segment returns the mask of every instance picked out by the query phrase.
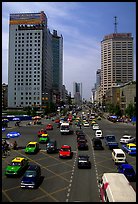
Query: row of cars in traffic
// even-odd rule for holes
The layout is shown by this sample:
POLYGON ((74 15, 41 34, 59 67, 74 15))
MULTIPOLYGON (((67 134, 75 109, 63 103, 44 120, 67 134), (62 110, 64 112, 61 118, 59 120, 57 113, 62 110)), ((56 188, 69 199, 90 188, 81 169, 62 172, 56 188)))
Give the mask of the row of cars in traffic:
POLYGON ((136 177, 136 173, 134 170, 133 166, 127 163, 126 159, 126 155, 125 152, 129 154, 130 155, 135 156, 136 154, 136 146, 135 141, 136 143, 136 138, 131 136, 132 135, 123 135, 120 139, 121 148, 119 148, 119 145, 116 139, 115 135, 107 135, 103 137, 102 131, 99 129, 98 124, 95 123, 94 125, 96 125, 96 131, 94 127, 95 132, 95 136, 92 140, 93 142, 93 146, 94 150, 99 149, 103 150, 104 149, 101 138, 104 142, 107 147, 112 150, 112 159, 117 166, 118 173, 123 173, 126 177, 128 180, 135 181, 136 177))
POLYGON ((109 135, 103 136, 102 132, 99 128, 98 124, 94 123, 94 125, 92 125, 97 127, 92 129, 95 130, 95 136, 96 137, 92 138, 93 146, 94 150, 102 150, 104 149, 102 140, 108 148, 112 150, 112 151, 111 155, 112 159, 116 165, 117 169, 117 173, 112 173, 114 172, 108 173, 104 173, 99 181, 100 197, 102 202, 136 202, 136 193, 135 191, 130 184, 129 181, 136 181, 136 173, 132 165, 128 164, 126 160, 126 157, 125 152, 126 152, 130 155, 136 155, 136 146, 135 141, 136 143, 136 138, 129 135, 125 135, 120 139, 120 143, 122 147, 123 148, 119 148, 119 145, 116 139, 115 135, 109 135))

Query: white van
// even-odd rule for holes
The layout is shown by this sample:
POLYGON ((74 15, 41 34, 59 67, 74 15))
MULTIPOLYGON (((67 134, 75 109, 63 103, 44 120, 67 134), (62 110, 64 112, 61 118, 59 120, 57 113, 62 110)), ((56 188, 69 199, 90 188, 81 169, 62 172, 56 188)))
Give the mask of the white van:
POLYGON ((118 173, 104 173, 102 177, 99 181, 100 195, 102 202, 136 202, 136 193, 135 191, 128 181, 124 174, 118 173))
POLYGON ((66 122, 62 122, 64 123, 61 123, 60 128, 60 133, 63 134, 70 134, 70 124, 66 122))
POLYGON ((125 163, 126 161, 126 156, 123 150, 121 149, 113 149, 112 152, 112 158, 116 165, 116 163, 125 163))

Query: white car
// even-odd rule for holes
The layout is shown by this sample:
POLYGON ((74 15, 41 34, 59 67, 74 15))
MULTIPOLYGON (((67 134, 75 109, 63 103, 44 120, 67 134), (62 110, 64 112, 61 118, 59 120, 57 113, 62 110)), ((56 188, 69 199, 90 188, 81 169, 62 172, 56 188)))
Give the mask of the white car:
POLYGON ((102 132, 103 131, 99 129, 97 130, 96 130, 95 134, 96 138, 102 138, 103 137, 102 132))
POLYGON ((85 127, 89 127, 89 123, 87 121, 83 123, 84 128, 85 127))
POLYGON ((97 124, 93 124, 92 128, 93 126, 93 130, 98 130, 99 129, 99 125, 97 124))
POLYGON ((120 139, 120 143, 125 143, 123 144, 131 143, 135 142, 135 137, 133 137, 129 135, 125 135, 121 137, 123 138, 120 139))

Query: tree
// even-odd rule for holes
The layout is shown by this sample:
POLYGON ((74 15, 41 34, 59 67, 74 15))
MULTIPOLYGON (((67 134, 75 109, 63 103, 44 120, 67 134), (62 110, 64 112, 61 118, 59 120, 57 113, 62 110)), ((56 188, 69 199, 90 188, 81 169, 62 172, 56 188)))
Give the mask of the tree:
POLYGON ((117 104, 114 108, 114 112, 116 116, 122 116, 122 113, 119 105, 117 104))
POLYGON ((125 110, 125 114, 131 118, 132 116, 136 116, 136 106, 134 106, 131 102, 125 110))

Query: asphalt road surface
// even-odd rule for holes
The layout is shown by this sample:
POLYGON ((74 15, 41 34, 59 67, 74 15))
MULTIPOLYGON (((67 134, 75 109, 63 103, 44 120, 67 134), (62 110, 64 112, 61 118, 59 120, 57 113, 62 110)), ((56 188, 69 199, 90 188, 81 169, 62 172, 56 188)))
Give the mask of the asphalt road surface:
MULTIPOLYGON (((89 148, 88 150, 78 150, 77 147, 76 136, 75 132, 78 128, 73 123, 72 127, 75 133, 71 135, 61 135, 57 126, 53 121, 44 119, 42 121, 42 125, 36 125, 26 126, 28 121, 21 121, 21 127, 15 127, 13 122, 9 122, 9 128, 7 128, 5 132, 2 133, 2 137, 5 137, 8 132, 14 131, 18 131, 21 133, 21 137, 16 138, 17 143, 20 148, 19 150, 11 150, 10 155, 2 159, 2 202, 100 202, 100 196, 99 192, 98 181, 104 172, 117 172, 116 166, 111 158, 111 151, 105 146, 103 141, 104 150, 94 150, 92 144, 92 139, 95 135, 95 131, 90 127, 82 128, 86 134, 88 142, 89 148), (21 189, 20 184, 21 178, 7 178, 4 173, 5 172, 5 168, 10 161, 16 156, 20 156, 28 158, 31 164, 38 164, 41 166, 42 174, 42 178, 38 189, 21 189), (71 145, 73 153, 73 159, 61 159, 58 157, 58 153, 51 154, 47 154, 45 147, 45 144, 40 144, 40 151, 35 155, 25 155, 24 148, 29 141, 38 141, 37 132, 42 128, 48 123, 52 123, 54 125, 54 129, 48 131, 49 137, 55 139, 56 139, 58 148, 65 144, 71 145), (89 155, 91 163, 92 164, 91 169, 78 169, 77 164, 77 158, 79 154, 85 154, 89 155)), ((100 120, 102 121, 98 121, 100 128, 103 132, 103 135, 110 134, 114 134, 116 137, 118 142, 121 137, 125 134, 129 134, 136 137, 136 127, 131 125, 113 123, 105 119, 100 120)), ((127 162, 133 166, 136 171, 136 157, 125 154, 127 155, 127 162)), ((131 182, 132 187, 136 190, 136 182, 131 182)), ((13 142, 15 139, 9 139, 9 142, 13 142)))

